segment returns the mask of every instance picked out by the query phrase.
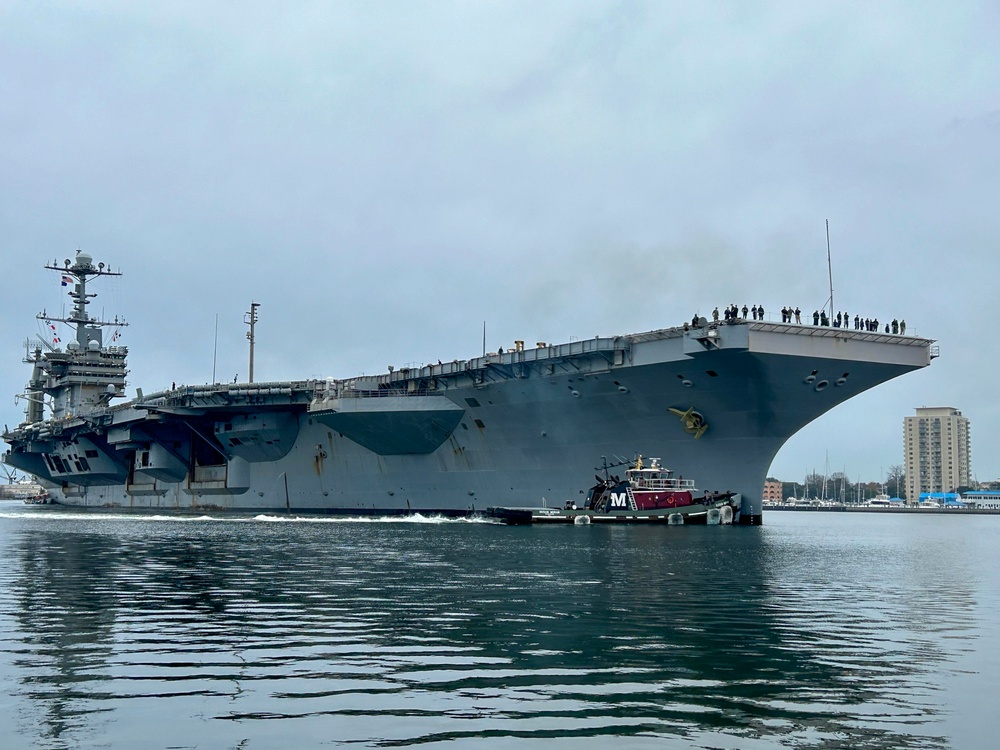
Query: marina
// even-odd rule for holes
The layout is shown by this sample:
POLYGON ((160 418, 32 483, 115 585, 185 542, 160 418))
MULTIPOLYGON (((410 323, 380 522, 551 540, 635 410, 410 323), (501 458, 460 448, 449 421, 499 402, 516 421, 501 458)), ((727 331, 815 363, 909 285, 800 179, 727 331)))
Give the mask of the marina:
POLYGON ((911 513, 927 515, 933 514, 958 515, 1000 514, 1000 508, 968 506, 966 507, 948 506, 904 505, 903 504, 891 506, 834 503, 818 504, 798 504, 770 503, 765 506, 768 511, 819 511, 863 513, 911 513))

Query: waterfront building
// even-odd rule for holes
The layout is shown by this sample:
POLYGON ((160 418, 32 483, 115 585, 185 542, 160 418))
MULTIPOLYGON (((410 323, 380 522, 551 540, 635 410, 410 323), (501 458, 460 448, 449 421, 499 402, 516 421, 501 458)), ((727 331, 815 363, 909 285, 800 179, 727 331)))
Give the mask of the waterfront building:
POLYGON ((763 501, 771 503, 769 502, 779 503, 783 501, 782 492, 782 482, 774 480, 766 480, 764 485, 763 496, 763 501))
POLYGON ((968 487, 970 483, 971 446, 969 420, 957 409, 950 407, 920 407, 915 410, 917 414, 904 418, 904 447, 907 495, 911 502, 919 497, 921 493, 951 492, 960 487, 968 487))
POLYGON ((962 495, 962 500, 971 507, 981 509, 1000 510, 1000 491, 991 490, 968 491, 962 495))

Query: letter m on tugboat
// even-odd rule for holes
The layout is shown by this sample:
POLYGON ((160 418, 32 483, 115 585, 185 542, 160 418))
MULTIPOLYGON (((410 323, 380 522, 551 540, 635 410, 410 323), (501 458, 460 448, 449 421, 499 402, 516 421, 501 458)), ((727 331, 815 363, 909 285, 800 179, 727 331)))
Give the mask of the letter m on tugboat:
POLYGON ((617 492, 613 491, 609 493, 608 500, 608 504, 610 508, 619 509, 623 509, 629 506, 627 493, 624 491, 617 492))

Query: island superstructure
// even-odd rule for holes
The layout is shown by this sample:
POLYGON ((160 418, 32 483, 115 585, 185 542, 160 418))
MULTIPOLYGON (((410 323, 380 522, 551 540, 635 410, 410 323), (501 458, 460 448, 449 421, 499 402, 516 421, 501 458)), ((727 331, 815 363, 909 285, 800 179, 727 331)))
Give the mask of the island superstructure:
POLYGON ((738 523, 761 522, 763 482, 773 457, 791 435, 833 407, 882 382, 928 365, 936 352, 931 340, 913 336, 741 319, 720 323, 699 318, 685 325, 638 333, 526 347, 519 343, 510 351, 367 376, 336 379, 181 386, 112 405, 111 400, 124 397, 126 347, 105 345, 101 329, 124 322, 95 320, 87 315, 87 279, 112 273, 83 252, 70 262, 45 266, 68 279, 75 312, 61 322, 74 328, 75 338, 65 347, 34 348, 24 423, 5 432, 5 462, 39 478, 55 503, 86 507, 194 511, 264 511, 375 514, 424 513, 469 514, 497 505, 558 505, 583 498, 600 457, 630 454, 640 445, 679 475, 699 476, 713 483, 705 489, 742 495, 738 523))

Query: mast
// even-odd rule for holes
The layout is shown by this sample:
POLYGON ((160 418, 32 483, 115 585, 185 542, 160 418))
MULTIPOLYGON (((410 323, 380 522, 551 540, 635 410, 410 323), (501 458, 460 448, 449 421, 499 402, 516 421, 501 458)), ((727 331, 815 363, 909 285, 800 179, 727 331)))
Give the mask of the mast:
MULTIPOLYGON (((49 406, 53 419, 85 414, 109 405, 111 399, 124 396, 127 347, 117 345, 105 346, 103 331, 105 327, 121 328, 128 325, 124 319, 102 320, 88 316, 87 306, 96 295, 87 291, 88 280, 93 277, 122 276, 102 262, 94 265, 92 256, 77 249, 75 260, 65 259, 61 266, 55 260, 43 268, 59 272, 62 286, 70 286, 68 294, 74 303, 68 317, 51 316, 44 311, 35 316, 46 324, 53 339, 52 345, 43 340, 48 352, 36 348, 34 356, 25 360, 34 367, 24 397, 30 403, 26 413, 28 423, 39 421, 44 417, 43 406, 49 406), (73 328, 75 334, 62 350, 56 346, 59 342, 54 323, 63 323, 73 328)), ((110 339, 113 343, 118 337, 117 329, 110 339)))
POLYGON ((830 244, 829 224, 829 220, 826 218, 826 233, 828 256, 829 291, 830 315, 831 325, 835 314, 834 305, 832 274, 832 268, 830 244))
POLYGON ((215 333, 213 351, 213 365, 212 382, 217 384, 216 375, 217 354, 218 332, 218 313, 216 313, 215 320, 215 333))
POLYGON ((255 335, 255 325, 258 319, 257 310, 260 304, 252 301, 249 311, 245 315, 245 323, 249 325, 249 332, 246 334, 249 341, 249 383, 254 383, 254 357, 255 335))
POLYGON ((102 344, 102 328, 108 326, 128 326, 123 320, 105 321, 89 318, 86 307, 96 295, 86 291, 88 278, 102 276, 121 276, 121 272, 114 272, 101 261, 94 267, 91 255, 78 251, 73 263, 68 259, 64 260, 63 266, 58 266, 55 261, 43 267, 61 273, 61 285, 72 287, 68 294, 75 304, 68 318, 60 318, 47 315, 44 311, 36 317, 51 325, 55 322, 62 322, 75 328, 75 341, 82 349, 90 346, 90 341, 96 341, 99 348, 102 344))

